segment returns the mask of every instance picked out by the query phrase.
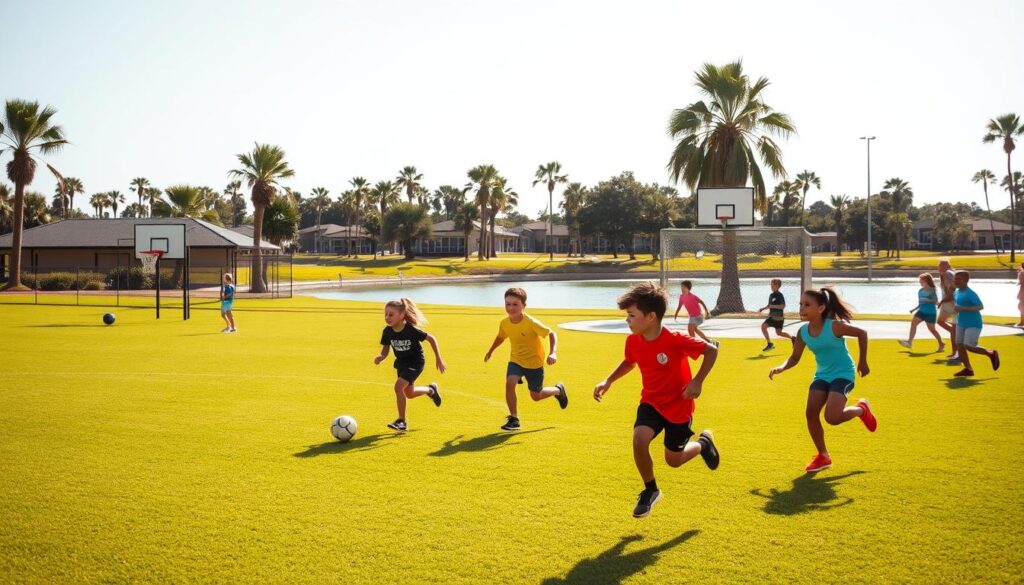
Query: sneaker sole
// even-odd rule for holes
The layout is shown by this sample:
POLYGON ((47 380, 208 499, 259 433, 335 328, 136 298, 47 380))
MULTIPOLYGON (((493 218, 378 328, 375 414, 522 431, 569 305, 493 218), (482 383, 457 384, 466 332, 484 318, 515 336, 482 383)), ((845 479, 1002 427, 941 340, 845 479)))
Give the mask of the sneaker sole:
POLYGON ((700 434, 700 436, 706 437, 715 455, 716 461, 715 467, 711 467, 708 463, 706 459, 704 459, 705 463, 709 469, 714 470, 720 465, 720 453, 714 440, 713 434, 709 431, 705 431, 700 434))
POLYGON ((565 400, 558 400, 561 409, 566 409, 568 405, 568 398, 567 393, 563 384, 559 383, 555 386, 560 389, 560 394, 559 398, 563 398, 565 400))
POLYGON ((430 397, 432 401, 436 407, 440 407, 442 401, 439 393, 439 389, 437 383, 431 383, 428 387, 432 388, 434 392, 434 395, 430 397))
POLYGON ((812 469, 805 469, 806 474, 807 473, 814 473, 828 469, 832 467, 832 463, 827 465, 823 466, 812 469))
MULTIPOLYGON (((870 412, 872 417, 874 417, 872 409, 868 399, 864 398, 858 399, 858 405, 863 404, 868 412, 870 412)), ((875 432, 877 429, 877 418, 875 418, 875 429, 868 428, 865 422, 865 426, 869 432, 875 432)))
POLYGON ((400 429, 390 425, 387 425, 387 427, 395 431, 395 432, 404 434, 409 430, 407 429, 400 429))
POLYGON ((659 493, 651 503, 649 508, 647 512, 643 514, 638 515, 633 513, 633 518, 643 518, 649 516, 652 511, 654 506, 660 501, 661 497, 661 493, 659 493))

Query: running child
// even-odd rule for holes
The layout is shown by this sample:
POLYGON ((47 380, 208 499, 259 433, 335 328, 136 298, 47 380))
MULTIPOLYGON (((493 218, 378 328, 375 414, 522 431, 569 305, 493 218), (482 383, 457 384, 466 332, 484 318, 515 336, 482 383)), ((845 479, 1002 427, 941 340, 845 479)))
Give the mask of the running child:
POLYGON ((769 351, 775 349, 775 345, 770 339, 768 331, 769 328, 775 329, 777 335, 792 340, 793 336, 783 330, 784 320, 785 299, 780 290, 782 283, 781 279, 775 278, 770 281, 771 292, 766 306, 758 310, 758 312, 769 311, 769 315, 761 325, 761 330, 767 344, 761 351, 769 351))
POLYGON ((719 343, 708 338, 700 328, 706 318, 710 318, 710 313, 704 302, 696 295, 692 291, 692 282, 684 279, 681 283, 681 291, 677 308, 673 319, 677 320, 681 308, 685 308, 689 317, 687 325, 688 334, 692 337, 699 337, 706 342, 718 347, 719 343))
POLYGON ((387 325, 383 330, 380 342, 382 347, 379 355, 374 358, 374 363, 378 365, 388 356, 389 350, 394 350, 395 356, 394 366, 397 372, 397 379, 394 385, 398 414, 398 418, 386 426, 400 433, 407 432, 406 407, 407 400, 426 394, 438 408, 442 404, 438 385, 434 382, 425 387, 413 385, 425 368, 425 358, 422 343, 425 339, 430 345, 436 358, 436 368, 441 374, 447 370, 441 355, 436 338, 416 326, 428 323, 423 314, 409 298, 401 298, 400 300, 387 302, 385 306, 385 321, 387 325))
POLYGON ((536 402, 553 396, 563 410, 568 406, 568 399, 564 385, 560 382, 551 387, 544 387, 544 365, 554 365, 557 360, 556 350, 557 338, 555 332, 525 312, 527 296, 525 289, 514 287, 506 290, 504 295, 505 309, 508 316, 500 322, 497 336, 484 357, 484 362, 489 361, 493 352, 508 338, 511 345, 510 359, 507 366, 505 382, 506 400, 510 413, 501 429, 507 431, 516 431, 521 428, 517 405, 516 387, 525 377, 531 398, 536 402), (550 350, 545 356, 542 341, 545 336, 549 339, 550 350))
POLYGON ((956 287, 954 299, 954 310, 956 314, 956 337, 957 349, 963 369, 953 375, 959 377, 966 377, 973 376, 974 372, 971 362, 970 353, 981 354, 989 358, 994 371, 1000 368, 1000 358, 997 350, 988 350, 978 344, 983 324, 981 313, 984 307, 980 298, 975 291, 968 287, 970 276, 969 271, 961 270, 955 273, 954 280, 956 287))
POLYGON ((1020 318, 1017 324, 1013 325, 1016 327, 1024 327, 1024 262, 1022 262, 1020 267, 1018 270, 1017 279, 1018 291, 1017 295, 1018 305, 1018 309, 1020 314, 1020 318))
POLYGON ((940 279, 940 299, 938 305, 937 325, 949 333, 951 349, 949 361, 954 363, 959 361, 957 349, 954 302, 955 285, 953 281, 955 271, 948 260, 942 259, 938 264, 940 279))
POLYGON ((770 378, 798 365, 806 346, 816 358, 816 372, 810 385, 805 413, 808 430, 817 452, 804 471, 815 472, 831 467, 832 460, 825 444, 824 431, 820 418, 823 409, 825 421, 831 425, 839 425, 858 417, 871 433, 877 429, 877 421, 866 398, 859 399, 856 406, 846 406, 848 396, 854 387, 855 372, 852 357, 847 347, 844 337, 855 337, 858 341, 860 358, 856 368, 862 377, 868 375, 867 351, 868 337, 866 330, 851 326, 848 322, 853 316, 851 308, 843 302, 835 290, 826 287, 818 290, 808 289, 801 297, 800 318, 807 323, 801 327, 794 341, 792 354, 784 364, 771 370, 769 374, 770 378))
POLYGON ((921 322, 925 323, 929 331, 939 344, 936 351, 941 353, 945 348, 945 344, 935 326, 937 318, 937 306, 938 298, 934 280, 930 273, 922 273, 919 277, 920 288, 918 294, 919 303, 909 312, 914 315, 912 320, 908 339, 898 341, 901 346, 911 348, 917 329, 921 322))
POLYGON ((221 316, 227 325, 222 331, 222 333, 233 333, 237 332, 232 311, 235 288, 233 284, 233 276, 229 273, 224 273, 220 294, 221 308, 221 316))
POLYGON ((663 288, 652 283, 642 283, 634 286, 617 299, 618 307, 626 312, 626 320, 632 334, 626 338, 624 359, 606 379, 595 386, 593 396, 599 402, 616 381, 639 365, 642 389, 633 431, 633 458, 644 485, 632 514, 638 518, 647 516, 661 497, 654 473, 654 463, 648 447, 658 435, 664 430, 664 457, 669 467, 678 468, 699 454, 710 469, 719 467, 720 457, 710 430, 705 430, 693 441, 692 419, 695 407, 694 401, 701 395, 703 383, 716 362, 718 351, 714 346, 685 334, 663 327, 662 321, 668 307, 668 296, 663 288), (696 360, 701 355, 703 360, 697 374, 692 377, 688 359, 696 360))

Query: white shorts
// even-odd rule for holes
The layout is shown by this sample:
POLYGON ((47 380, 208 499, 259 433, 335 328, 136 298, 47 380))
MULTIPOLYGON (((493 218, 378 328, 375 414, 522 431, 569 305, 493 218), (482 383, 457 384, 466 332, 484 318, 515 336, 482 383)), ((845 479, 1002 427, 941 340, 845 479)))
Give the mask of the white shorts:
POLYGON ((704 320, 703 315, 695 315, 689 317, 688 321, 688 325, 698 327, 703 324, 704 320))
POLYGON ((957 327, 956 332, 956 343, 974 347, 978 346, 982 329, 979 327, 957 327))
POLYGON ((951 300, 950 302, 943 303, 938 306, 938 320, 946 320, 950 318, 955 314, 954 308, 954 304, 951 300))

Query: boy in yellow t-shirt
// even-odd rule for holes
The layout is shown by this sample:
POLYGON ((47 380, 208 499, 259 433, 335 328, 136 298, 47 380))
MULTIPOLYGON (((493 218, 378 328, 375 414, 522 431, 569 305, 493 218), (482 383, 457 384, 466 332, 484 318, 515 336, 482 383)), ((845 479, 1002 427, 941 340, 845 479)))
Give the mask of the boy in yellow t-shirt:
POLYGON ((544 387, 544 364, 553 365, 557 360, 556 352, 557 338, 553 331, 537 320, 525 313, 527 295, 524 289, 516 287, 506 290, 504 297, 507 317, 500 322, 498 334, 484 358, 485 363, 489 360, 494 350, 500 346, 506 338, 510 340, 511 351, 506 373, 506 399, 510 413, 505 424, 501 428, 507 431, 515 431, 520 429, 517 407, 516 385, 526 379, 531 398, 536 401, 554 396, 563 410, 568 406, 568 399, 564 385, 559 383, 552 387, 544 387), (546 335, 550 342, 550 351, 545 358, 542 339, 546 335))

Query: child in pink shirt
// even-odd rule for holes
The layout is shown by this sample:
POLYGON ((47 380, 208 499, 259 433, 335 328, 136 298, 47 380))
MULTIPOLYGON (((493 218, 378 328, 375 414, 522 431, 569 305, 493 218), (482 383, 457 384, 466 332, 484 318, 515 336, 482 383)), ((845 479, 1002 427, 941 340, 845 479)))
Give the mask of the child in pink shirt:
POLYGON ((677 320, 680 309, 685 308, 689 317, 688 322, 688 334, 692 337, 698 336, 706 342, 718 347, 719 343, 708 338, 699 328, 706 318, 710 318, 710 314, 704 302, 696 295, 692 293, 692 282, 684 279, 681 283, 681 293, 674 318, 677 320))

